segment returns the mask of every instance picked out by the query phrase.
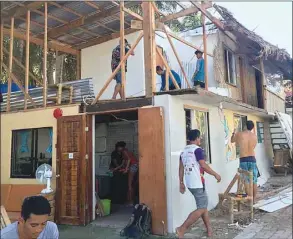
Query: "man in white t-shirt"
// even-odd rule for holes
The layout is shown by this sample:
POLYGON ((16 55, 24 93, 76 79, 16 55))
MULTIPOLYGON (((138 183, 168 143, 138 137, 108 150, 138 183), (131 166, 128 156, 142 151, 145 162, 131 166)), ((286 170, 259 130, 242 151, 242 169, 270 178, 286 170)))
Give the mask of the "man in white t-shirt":
POLYGON ((212 229, 210 223, 207 207, 208 205, 208 200, 207 195, 205 189, 204 172, 214 176, 219 183, 221 181, 221 177, 208 166, 205 162, 204 152, 202 148, 198 147, 201 143, 200 130, 191 130, 188 134, 189 145, 187 145, 183 151, 180 156, 179 174, 180 184, 180 191, 183 195, 187 187, 194 197, 197 205, 197 209, 190 213, 188 217, 185 221, 180 227, 176 228, 176 233, 179 238, 183 238, 186 231, 192 225, 201 217, 203 220, 207 230, 208 237, 212 237, 212 229), (185 185, 183 179, 183 178, 185 178, 185 185))
POLYGON ((22 205, 21 214, 21 218, 16 222, 9 225, 1 230, 1 239, 59 239, 59 233, 56 223, 48 221, 48 217, 51 212, 50 204, 46 198, 42 196, 33 196, 25 199, 22 205))

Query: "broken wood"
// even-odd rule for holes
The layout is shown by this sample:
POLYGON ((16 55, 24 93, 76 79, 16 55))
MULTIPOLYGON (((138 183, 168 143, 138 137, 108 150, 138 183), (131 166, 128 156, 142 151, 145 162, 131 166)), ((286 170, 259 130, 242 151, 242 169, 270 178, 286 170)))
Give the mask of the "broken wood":
MULTIPOLYGON (((11 80, 11 76, 13 64, 13 52, 14 34, 14 19, 12 16, 11 21, 10 38, 9 58, 9 67, 7 71, 8 73, 8 81, 7 98, 7 112, 11 111, 10 110, 10 104, 11 90, 12 84, 11 80)), ((4 64, 3 61, 2 64, 4 64)))
MULTIPOLYGON (((120 1, 120 59, 123 59, 125 55, 125 44, 124 27, 124 17, 125 17, 123 9, 124 9, 124 1, 120 1)), ((126 93, 125 88, 126 81, 125 70, 126 72, 125 66, 126 66, 125 62, 122 62, 121 65, 121 78, 122 86, 121 84, 122 90, 122 94, 121 98, 124 100, 127 98, 125 98, 126 93)))
POLYGON ((44 11, 44 40, 43 57, 43 107, 46 107, 47 105, 47 56, 48 46, 47 42, 48 38, 47 39, 48 17, 48 7, 47 2, 45 2, 44 11))
POLYGON ((115 76, 120 69, 121 67, 121 63, 126 61, 129 56, 133 51, 138 44, 142 38, 143 36, 143 32, 141 32, 134 44, 132 46, 124 57, 120 62, 116 69, 114 70, 108 79, 105 84, 100 91, 93 102, 92 101, 92 105, 96 104, 99 99, 115 76))
POLYGON ((188 80, 187 76, 181 63, 178 55, 174 45, 171 38, 170 37, 165 26, 164 25, 164 29, 166 36, 167 34, 167 38, 170 44, 176 58, 180 67, 186 83, 188 87, 188 88, 192 88, 191 87, 188 80))
POLYGON ((27 11, 26 22, 26 54, 25 71, 25 91, 26 93, 24 99, 24 108, 26 111, 27 107, 27 100, 29 81, 29 65, 30 47, 30 43, 29 39, 30 35, 30 11, 27 11))
POLYGON ((167 62, 161 53, 158 47, 156 48, 157 52, 162 60, 166 69, 166 72, 167 70, 169 74, 174 85, 176 89, 180 89, 180 88, 177 83, 175 78, 172 73, 170 67, 169 67, 167 62))

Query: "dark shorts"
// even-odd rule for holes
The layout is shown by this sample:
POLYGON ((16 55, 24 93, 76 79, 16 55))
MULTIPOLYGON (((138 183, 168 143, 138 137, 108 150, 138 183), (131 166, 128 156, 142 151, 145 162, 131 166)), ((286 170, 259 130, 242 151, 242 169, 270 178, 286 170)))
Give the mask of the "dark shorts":
MULTIPOLYGON (((240 158, 240 169, 248 171, 252 171, 253 173, 253 183, 256 184, 257 184, 258 172, 258 170, 256 162, 255 157, 251 156, 251 157, 240 158)), ((247 176, 245 176, 245 182, 248 183, 249 183, 249 177, 247 176)))
POLYGON ((196 189, 189 188, 190 193, 191 192, 195 199, 197 207, 197 209, 207 209, 208 203, 208 199, 207 195, 206 190, 205 190, 202 188, 194 188, 196 189))
POLYGON ((121 84, 122 82, 122 74, 120 70, 119 70, 115 76, 114 79, 115 79, 117 84, 121 84))
POLYGON ((202 88, 205 88, 205 83, 200 81, 194 81, 194 87, 199 86, 202 88))

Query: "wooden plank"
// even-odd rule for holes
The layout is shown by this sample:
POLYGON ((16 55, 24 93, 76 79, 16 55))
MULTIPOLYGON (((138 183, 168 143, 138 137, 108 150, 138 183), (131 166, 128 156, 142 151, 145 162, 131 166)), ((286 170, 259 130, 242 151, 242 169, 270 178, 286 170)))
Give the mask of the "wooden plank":
POLYGON ((141 16, 136 13, 135 13, 129 9, 125 7, 122 7, 124 8, 120 9, 120 13, 121 15, 121 10, 136 18, 139 20, 143 21, 143 17, 141 16))
POLYGON ((164 29, 166 36, 167 34, 167 38, 170 44, 173 51, 173 53, 174 53, 180 67, 185 80, 188 87, 188 88, 192 88, 191 87, 188 80, 187 76, 182 65, 176 50, 171 38, 168 33, 166 28, 164 25, 164 29))
MULTIPOLYGON (((54 40, 54 42, 49 42, 48 44, 48 48, 60 51, 61 52, 67 53, 70 54, 75 55, 79 52, 75 49, 71 48, 64 44, 57 42, 59 41, 54 40)), ((44 40, 42 39, 30 36, 30 42, 35 44, 43 46, 44 44, 44 40)), ((16 30, 14 30, 14 37, 22 40, 26 40, 26 35, 16 30)), ((3 31, 4 31, 4 35, 8 35, 9 37, 10 31, 10 30, 6 28, 4 28, 3 31)))
MULTIPOLYGON (((143 21, 137 20, 131 20, 131 29, 142 30, 143 30, 143 21)), ((156 22, 155 25, 155 30, 158 31, 163 31, 164 24, 160 22, 156 22)))
POLYGON ((151 2, 142 2, 143 18, 144 45, 144 52, 145 74, 145 93, 146 97, 149 97, 153 95, 153 92, 157 91, 156 90, 156 56, 155 27, 155 17, 154 10, 152 6, 151 2))
POLYGON ((81 50, 79 50, 79 52, 76 56, 77 61, 76 62, 77 66, 76 64, 76 75, 77 79, 81 79, 81 50))
MULTIPOLYGON (((123 59, 125 56, 125 44, 124 27, 124 20, 125 15, 123 10, 124 8, 124 1, 120 1, 120 59, 123 59)), ((121 84, 122 90, 122 97, 120 97, 124 100, 126 99, 125 96, 126 92, 125 87, 126 82, 125 69, 125 61, 121 63, 121 76, 122 86, 121 84)))
MULTIPOLYGON (((13 51, 14 33, 14 19, 12 16, 11 21, 10 38, 9 58, 9 63, 8 74, 9 74, 8 78, 8 82, 7 99, 7 112, 11 111, 10 110, 10 106, 11 88, 12 84, 11 80, 11 76, 13 64, 13 51)), ((2 64, 4 64, 3 61, 2 64)))
POLYGON ((47 2, 45 2, 44 11, 45 16, 44 17, 44 39, 43 56, 43 107, 46 107, 47 105, 47 62, 48 40, 47 36, 48 20, 48 6, 47 2))
POLYGON ((92 218, 93 207, 95 207, 95 205, 93 205, 93 184, 95 183, 95 179, 93 177, 93 149, 92 145, 93 131, 93 127, 92 120, 94 116, 90 115, 86 115, 86 127, 88 127, 88 131, 86 133, 86 154, 88 155, 88 159, 86 161, 86 170, 87 180, 88 180, 86 185, 88 185, 86 195, 87 195, 86 200, 86 204, 88 204, 88 207, 86 207, 86 224, 90 223, 92 221, 93 217, 92 218))
POLYGON ((140 202, 149 206, 152 212, 152 233, 158 235, 166 235, 166 230, 165 226, 168 225, 167 218, 167 208, 166 185, 165 155, 164 132, 164 117, 162 108, 158 107, 153 107, 151 108, 142 108, 138 110, 138 128, 139 156, 140 154, 139 163, 139 194, 140 202))
POLYGON ((266 78, 264 66, 263 57, 261 57, 260 60, 260 64, 261 78, 263 97, 263 105, 265 110, 267 110, 267 95, 266 84, 267 86, 266 82, 266 78))
POLYGON ((224 193, 224 197, 228 195, 228 194, 232 188, 233 186, 239 178, 240 176, 239 172, 238 174, 237 172, 233 179, 228 186, 224 193))
POLYGON ((151 1, 153 7, 155 12, 156 12, 160 15, 165 17, 166 15, 159 10, 155 4, 155 2, 151 1))
POLYGON ((27 100, 29 80, 29 62, 30 50, 29 52, 30 43, 29 39, 30 35, 30 11, 27 11, 26 22, 26 55, 25 72, 25 91, 26 93, 24 99, 24 108, 26 111, 27 107, 27 100))
POLYGON ((3 25, 1 22, 0 27, 0 76, 2 76, 2 70, 3 54, 3 46, 4 36, 3 29, 3 25))
MULTIPOLYGON (((207 36, 206 31, 205 16, 202 12, 201 14, 201 18, 203 33, 203 42, 204 52, 203 50, 204 58, 204 68, 205 90, 208 90, 208 67, 207 62, 208 64, 207 53, 207 36)), ((203 9, 205 9, 204 4, 202 1, 201 5, 203 9)))
POLYGON ((100 91, 93 102, 92 103, 92 104, 96 104, 99 99, 110 83, 113 79, 113 78, 117 73, 121 67, 122 62, 125 62, 129 56, 133 51, 138 44, 140 40, 141 40, 143 36, 143 32, 142 31, 134 44, 127 53, 124 57, 120 62, 116 69, 114 70, 108 79, 105 84, 100 91))
MULTIPOLYGON (((172 20, 177 19, 181 17, 187 16, 193 14, 195 14, 200 11, 199 10, 197 7, 192 7, 188 8, 177 13, 168 15, 162 18, 160 21, 164 23, 165 22, 171 21, 172 20)), ((204 3, 204 8, 208 8, 212 7, 212 2, 206 2, 208 3, 204 3)))

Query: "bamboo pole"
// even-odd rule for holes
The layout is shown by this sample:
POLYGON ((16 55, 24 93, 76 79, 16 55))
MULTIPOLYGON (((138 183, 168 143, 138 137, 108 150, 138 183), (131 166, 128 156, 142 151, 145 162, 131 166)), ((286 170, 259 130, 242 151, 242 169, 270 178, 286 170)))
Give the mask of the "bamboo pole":
POLYGON ((3 48, 4 34, 3 29, 3 25, 1 22, 0 27, 0 77, 2 77, 2 71, 3 73, 2 69, 3 55, 3 48))
POLYGON ((178 55, 174 45, 171 38, 168 33, 166 28, 164 24, 164 31, 167 36, 169 42, 174 53, 180 67, 183 74, 185 80, 187 84, 188 88, 192 88, 191 87, 188 80, 187 76, 181 63, 178 55))
POLYGON ((156 50, 163 62, 165 67, 166 67, 166 72, 167 70, 170 75, 172 81, 176 89, 180 89, 180 88, 177 83, 175 78, 172 73, 170 67, 169 68, 168 64, 163 56, 160 51, 158 47, 156 47, 156 50))
POLYGON ((92 103, 92 105, 96 104, 99 99, 106 89, 110 83, 113 79, 113 78, 117 73, 120 70, 122 62, 125 62, 129 56, 133 51, 138 44, 140 40, 141 40, 143 36, 143 32, 141 32, 134 44, 127 53, 124 57, 120 62, 116 69, 114 70, 108 79, 103 87, 98 94, 95 99, 92 103))
MULTIPOLYGON (((13 44, 14 40, 13 36, 14 32, 14 19, 12 16, 11 21, 10 37, 10 41, 9 58, 9 67, 7 73, 8 71, 8 82, 7 99, 7 112, 11 111, 10 110, 10 106, 11 88, 12 85, 11 78, 13 63, 13 44)), ((3 65, 3 62, 2 63, 3 65)))
POLYGON ((46 107, 47 105, 47 52, 48 44, 47 40, 48 16, 48 9, 47 2, 45 2, 44 5, 44 41, 43 58, 43 107, 46 107))
MULTIPOLYGON (((120 1, 120 59, 123 59, 125 55, 125 43, 124 26, 124 19, 125 15, 123 10, 124 6, 124 1, 120 1)), ((126 94, 125 87, 126 80, 125 71, 125 62, 122 62, 121 67, 121 76, 122 86, 121 84, 122 90, 122 94, 121 98, 124 100, 126 100, 125 95, 126 94)))
POLYGON ((30 53, 29 51, 30 43, 29 39, 30 33, 30 11, 27 11, 26 26, 26 55, 25 72, 25 91, 26 93, 24 99, 24 108, 26 111, 27 107, 27 100, 29 80, 29 57, 30 53))
MULTIPOLYGON (((195 46, 189 42, 188 42, 185 40, 179 37, 174 34, 169 32, 168 34, 173 38, 179 41, 192 48, 198 50, 203 51, 203 50, 196 46, 195 46)), ((210 53, 208 53, 206 54, 212 57, 214 56, 210 53)))
MULTIPOLYGON (((205 20, 205 16, 202 11, 201 14, 201 16, 203 32, 203 42, 204 52, 203 50, 204 56, 204 69, 205 85, 205 90, 208 90, 208 64, 207 59, 208 61, 207 56, 207 42, 206 29, 205 20)), ((201 3, 201 4, 204 9, 204 2, 201 3)))

